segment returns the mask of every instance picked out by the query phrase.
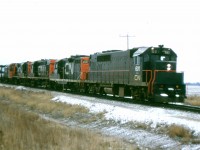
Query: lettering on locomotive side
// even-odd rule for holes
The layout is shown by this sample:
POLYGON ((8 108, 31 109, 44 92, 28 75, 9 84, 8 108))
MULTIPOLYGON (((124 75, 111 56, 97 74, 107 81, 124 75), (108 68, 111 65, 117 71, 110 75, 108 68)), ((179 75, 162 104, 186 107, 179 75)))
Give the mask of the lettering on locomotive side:
POLYGON ((141 80, 141 76, 139 75, 134 75, 134 80, 136 81, 140 81, 141 80))
POLYGON ((135 71, 140 71, 140 66, 135 66, 135 71))

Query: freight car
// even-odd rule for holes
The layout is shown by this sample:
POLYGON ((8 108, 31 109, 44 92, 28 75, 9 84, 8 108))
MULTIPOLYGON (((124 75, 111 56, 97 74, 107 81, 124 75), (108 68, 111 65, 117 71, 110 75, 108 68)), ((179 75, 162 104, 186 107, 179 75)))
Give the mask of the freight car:
POLYGON ((164 47, 161 45, 157 47, 141 47, 130 49, 125 51, 119 50, 104 51, 100 53, 91 54, 90 56, 82 55, 71 56, 70 58, 65 58, 58 60, 42 60, 30 63, 28 62, 21 64, 11 64, 5 67, 4 66, 5 73, 2 81, 11 82, 33 86, 42 86, 59 90, 69 90, 97 94, 110 94, 121 97, 130 96, 136 100, 144 100, 146 99, 161 102, 183 102, 186 94, 184 79, 184 72, 176 72, 177 59, 177 55, 172 49, 164 47), (23 78, 20 74, 24 74, 23 78))

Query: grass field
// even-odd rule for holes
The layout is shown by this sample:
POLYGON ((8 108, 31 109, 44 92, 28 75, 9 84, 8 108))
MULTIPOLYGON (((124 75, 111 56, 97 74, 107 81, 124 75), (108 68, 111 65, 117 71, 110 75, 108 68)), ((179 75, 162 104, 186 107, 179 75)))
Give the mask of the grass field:
POLYGON ((185 103, 196 106, 200 106, 200 96, 189 96, 185 101, 185 103))
POLYGON ((52 121, 41 118, 40 116, 32 111, 33 110, 37 111, 41 113, 50 113, 55 116, 67 116, 69 117, 76 113, 88 113, 88 110, 84 107, 68 105, 64 105, 60 103, 57 103, 50 101, 51 95, 48 93, 34 93, 26 91, 17 91, 12 89, 8 89, 0 88, 0 149, 5 150, 9 150, 13 149, 18 150, 66 150, 90 150, 125 149, 137 149, 136 146, 125 142, 119 139, 111 137, 106 137, 100 134, 92 132, 86 129, 70 128, 52 121))
MULTIPOLYGON (((51 116, 54 118, 67 118, 78 119, 79 122, 84 123, 89 123, 94 122, 100 119, 103 120, 104 118, 104 113, 102 112, 98 114, 90 114, 88 109, 79 105, 64 104, 62 103, 51 101, 52 97, 50 92, 46 92, 42 91, 34 92, 23 90, 17 90, 9 88, 1 87, 0 88, 0 149, 15 149, 19 150, 28 149, 46 149, 50 150, 61 149, 68 149, 72 150, 83 149, 91 150, 96 149, 102 150, 107 149, 137 149, 137 146, 126 142, 120 139, 115 138, 111 137, 106 137, 100 134, 95 133, 85 129, 70 128, 55 122, 48 120, 43 119, 37 114, 46 114, 51 116), (76 118, 77 114, 82 114, 79 116, 86 116, 88 117, 76 118)), ((159 126, 158 124, 157 130, 159 134, 165 134, 173 138, 178 139, 184 143, 200 143, 200 140, 196 140, 196 138, 192 135, 191 131, 184 127, 173 124, 168 126, 159 126)), ((143 123, 131 123, 134 129, 141 129, 145 130, 150 128, 150 124, 149 126, 143 123)), ((188 98, 188 103, 192 101, 198 101, 198 97, 193 98, 188 98)))

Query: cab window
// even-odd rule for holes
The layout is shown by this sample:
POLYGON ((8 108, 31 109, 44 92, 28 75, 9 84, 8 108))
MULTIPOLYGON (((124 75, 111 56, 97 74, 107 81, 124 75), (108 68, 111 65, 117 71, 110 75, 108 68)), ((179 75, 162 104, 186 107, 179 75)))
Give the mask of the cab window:
POLYGON ((56 70, 58 68, 58 64, 56 62, 55 67, 56 70))
POLYGON ((169 56, 160 56, 160 60, 163 61, 169 61, 169 56))
POLYGON ((65 68, 66 72, 69 72, 70 69, 68 64, 67 66, 66 64, 65 68))
POLYGON ((160 59, 161 61, 165 61, 166 57, 165 56, 161 56, 160 59))
POLYGON ((135 57, 134 58, 134 64, 136 65, 140 65, 140 58, 141 57, 137 56, 135 57))
POLYGON ((82 60, 83 65, 84 64, 88 64, 88 60, 82 60))

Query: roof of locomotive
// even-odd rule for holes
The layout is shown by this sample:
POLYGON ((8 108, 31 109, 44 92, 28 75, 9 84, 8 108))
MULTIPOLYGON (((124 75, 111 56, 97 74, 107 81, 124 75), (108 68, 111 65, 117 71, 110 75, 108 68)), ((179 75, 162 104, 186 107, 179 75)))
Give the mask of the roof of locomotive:
POLYGON ((137 49, 133 54, 133 56, 138 56, 142 54, 146 51, 148 51, 146 50, 150 47, 141 47, 137 49))
MULTIPOLYGON (((176 53, 170 48, 166 48, 162 45, 157 46, 159 47, 138 47, 127 50, 126 51, 129 51, 130 51, 132 56, 138 56, 143 54, 146 53, 162 54, 167 53, 167 51, 169 52, 170 50, 170 55, 175 55, 176 57, 176 53)), ((125 52, 125 51, 119 50, 108 50, 106 51, 98 52, 91 55, 103 55, 112 54, 116 53, 125 52)))
POLYGON ((159 47, 143 47, 135 48, 131 49, 136 51, 133 53, 133 57, 142 55, 146 53, 156 54, 169 55, 173 55, 177 56, 175 52, 170 48, 166 48, 162 45, 157 46, 159 47))

